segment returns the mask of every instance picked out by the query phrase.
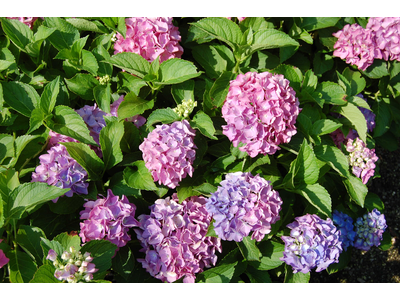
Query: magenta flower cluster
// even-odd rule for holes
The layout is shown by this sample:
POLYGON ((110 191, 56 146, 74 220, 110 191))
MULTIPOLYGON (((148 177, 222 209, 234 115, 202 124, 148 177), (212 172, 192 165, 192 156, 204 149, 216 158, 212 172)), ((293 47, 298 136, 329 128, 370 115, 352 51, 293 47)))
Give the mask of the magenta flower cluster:
POLYGON ((180 58, 183 52, 183 48, 179 43, 181 40, 179 29, 172 24, 172 18, 168 17, 158 17, 154 18, 138 17, 132 17, 125 20, 127 29, 125 38, 119 33, 115 34, 117 39, 114 44, 114 54, 125 52, 132 52, 140 55, 148 61, 151 62, 160 56, 160 63, 171 58, 180 58))
POLYGON ((395 60, 400 60, 400 46, 399 42, 400 38, 400 17, 394 17, 378 18, 370 17, 365 29, 358 24, 346 24, 343 29, 333 34, 338 39, 334 46, 334 50, 333 55, 345 59, 347 64, 356 65, 360 70, 365 70, 373 63, 374 59, 395 60))
POLYGON ((153 179, 159 183, 174 189, 186 175, 192 176, 194 169, 192 165, 195 159, 197 146, 192 142, 196 132, 190 126, 187 120, 182 121, 177 121, 171 124, 157 125, 155 129, 149 133, 147 137, 139 147, 142 153, 147 169, 151 172, 153 179))
POLYGON ((245 237, 249 235, 250 231, 253 231, 251 238, 260 241, 271 231, 271 225, 280 219, 279 212, 283 203, 277 191, 272 189, 270 182, 259 176, 258 174, 254 176, 250 173, 237 172, 226 174, 225 178, 220 184, 216 192, 212 193, 205 206, 207 210, 212 216, 214 220, 214 230, 219 237, 224 240, 240 242, 245 237))
POLYGON ((339 256, 342 251, 342 243, 340 240, 340 231, 334 225, 331 219, 324 220, 313 214, 308 214, 295 218, 295 221, 287 225, 290 230, 290 236, 282 236, 281 238, 285 244, 285 248, 283 255, 280 259, 293 268, 293 273, 301 272, 306 274, 316 267, 316 273, 326 269, 332 263, 337 263, 339 256))
POLYGON ((142 246, 141 252, 145 252, 145 259, 137 259, 142 265, 152 276, 165 282, 173 282, 183 277, 183 282, 193 283, 195 280, 195 274, 215 265, 217 260, 216 251, 222 252, 220 239, 214 237, 206 236, 207 231, 211 221, 211 217, 206 210, 204 206, 205 202, 205 198, 201 196, 194 196, 185 200, 180 205, 176 193, 171 197, 156 200, 154 204, 149 207, 151 211, 149 215, 140 215, 138 218, 140 224, 139 227, 134 229, 142 246))
MULTIPOLYGON (((9 257, 8 259, 2 249, 0 249, 0 269, 9 262, 9 257)), ((2 239, 0 239, 0 244, 2 241, 2 239)))
POLYGON ((121 198, 114 195, 111 189, 108 188, 107 197, 100 196, 96 201, 87 201, 84 205, 85 209, 80 212, 80 218, 85 221, 80 223, 80 232, 79 236, 82 238, 82 242, 85 243, 92 240, 99 240, 104 239, 109 241, 120 247, 125 246, 127 242, 131 240, 131 237, 128 233, 129 229, 139 225, 135 217, 136 206, 128 201, 128 199, 124 194, 121 198))
POLYGON ((349 153, 348 157, 350 166, 352 167, 352 173, 356 176, 362 179, 363 184, 367 183, 370 177, 374 176, 375 162, 379 159, 375 153, 375 149, 369 149, 362 140, 357 137, 355 140, 351 139, 347 139, 346 149, 349 153))
POLYGON ((231 81, 228 94, 222 108, 222 116, 228 124, 222 126, 223 132, 236 148, 240 143, 245 144, 238 148, 253 157, 261 153, 272 155, 279 149, 280 144, 290 142, 292 136, 297 133, 295 125, 297 117, 300 111, 299 106, 299 102, 295 95, 295 91, 289 85, 289 81, 279 74, 249 72, 245 74, 239 74, 236 79, 231 81))
POLYGON ((362 250, 367 251, 373 246, 379 246, 383 238, 382 236, 387 226, 384 214, 381 214, 375 207, 372 211, 357 219, 355 223, 356 230, 356 236, 353 245, 356 248, 362 250))
MULTIPOLYGON (((85 169, 84 169, 69 155, 65 146, 61 145, 51 147, 46 154, 43 154, 39 157, 40 163, 32 174, 32 182, 44 182, 48 184, 62 188, 69 188, 71 189, 63 195, 71 198, 74 193, 79 194, 89 194, 87 189, 89 184, 86 182, 88 175, 85 169)), ((57 203, 58 197, 52 201, 57 203)))

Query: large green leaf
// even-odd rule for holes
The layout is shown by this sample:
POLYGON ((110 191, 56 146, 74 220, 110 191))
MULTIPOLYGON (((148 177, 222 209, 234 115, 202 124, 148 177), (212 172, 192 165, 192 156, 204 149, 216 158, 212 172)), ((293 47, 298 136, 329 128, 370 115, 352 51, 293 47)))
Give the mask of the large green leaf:
POLYGON ((294 192, 299 194, 308 200, 310 204, 311 204, 328 217, 330 218, 332 209, 332 203, 330 195, 324 187, 317 183, 313 184, 304 186, 294 191, 294 192))
POLYGON ((46 238, 43 230, 37 227, 26 225, 20 225, 16 237, 16 241, 18 245, 22 247, 25 251, 33 256, 37 264, 40 265, 42 264, 43 256, 43 252, 40 243, 42 237, 46 238))
POLYGON ((366 139, 367 127, 366 120, 363 114, 359 109, 358 107, 353 104, 348 102, 346 105, 339 106, 336 111, 337 112, 347 118, 350 122, 355 128, 361 139, 366 143, 366 139))
POLYGON ((260 261, 261 254, 259 249, 258 249, 256 245, 256 241, 250 238, 252 237, 248 236, 243 238, 242 242, 238 243, 238 246, 244 258, 248 261, 260 261))
POLYGON ((319 169, 315 157, 312 147, 304 139, 302 144, 297 157, 295 161, 293 161, 293 167, 292 171, 293 181, 296 186, 304 184, 302 183, 310 184, 314 184, 318 180, 319 174, 319 169))
POLYGON ((56 49, 60 51, 65 48, 70 49, 76 40, 80 38, 80 34, 78 29, 77 29, 72 25, 63 19, 58 17, 45 17, 45 25, 49 28, 54 28, 56 29, 48 38, 51 43, 56 49))
POLYGON ((333 82, 326 82, 319 83, 315 91, 312 95, 317 102, 319 101, 323 101, 326 103, 337 105, 344 105, 349 102, 346 101, 346 96, 347 96, 344 90, 340 85, 333 82))
POLYGON ((374 138, 379 137, 386 133, 389 130, 392 119, 390 106, 384 101, 382 99, 380 102, 376 101, 373 106, 373 110, 376 115, 375 120, 376 125, 373 131, 373 136, 374 138))
POLYGON ((152 109, 154 105, 154 100, 145 100, 138 97, 132 92, 126 95, 118 108, 118 119, 121 120, 141 114, 145 111, 149 109, 152 109))
POLYGON ((108 85, 100 85, 96 86, 93 88, 93 92, 94 98, 99 108, 103 111, 107 113, 110 113, 110 108, 111 92, 111 88, 110 84, 106 84, 108 85))
POLYGON ((48 114, 52 112, 55 106, 60 87, 60 78, 58 75, 55 79, 46 85, 40 99, 40 107, 43 111, 43 112, 48 114))
POLYGON ((154 124, 160 122, 164 124, 168 124, 181 119, 180 118, 178 114, 170 108, 166 108, 162 109, 157 109, 152 112, 147 119, 147 120, 146 124, 148 128, 154 124))
POLYGON ((235 267, 238 263, 239 262, 234 262, 236 263, 225 264, 206 270, 196 276, 196 282, 203 283, 229 283, 232 278, 235 271, 235 267))
POLYGON ((262 29, 254 33, 253 42, 250 47, 249 54, 251 54, 258 50, 278 48, 282 47, 295 46, 299 46, 299 43, 290 37, 290 36, 283 32, 275 29, 262 29))
POLYGON ((29 282, 32 283, 61 283, 61 281, 57 279, 54 275, 56 268, 52 265, 41 265, 35 273, 33 279, 29 282))
POLYGON ((366 196, 368 192, 368 188, 362 182, 360 178, 353 176, 349 176, 348 178, 344 179, 343 178, 343 182, 352 200, 353 200, 359 205, 364 208, 364 203, 366 196))
POLYGON ((352 176, 349 171, 349 163, 347 158, 345 154, 341 150, 334 146, 324 145, 320 145, 315 147, 315 154, 318 159, 327 163, 342 176, 347 178, 352 176))
POLYGON ((33 261, 28 254, 17 250, 12 250, 8 252, 9 263, 10 275, 10 283, 26 283, 30 281, 33 277, 37 269, 36 265, 33 261))
POLYGON ((72 247, 77 251, 79 251, 81 247, 81 240, 79 236, 77 235, 70 235, 66 232, 64 232, 59 234, 52 240, 59 242, 64 249, 69 251, 70 247, 72 247))
POLYGON ((308 283, 310 279, 310 272, 306 273, 305 274, 301 272, 293 273, 292 267, 288 265, 286 265, 285 276, 284 282, 287 283, 308 283))
POLYGON ((107 124, 100 132, 99 140, 100 142, 101 148, 103 155, 103 159, 105 170, 109 169, 114 166, 118 163, 122 161, 123 157, 120 145, 121 140, 124 134, 124 126, 123 122, 114 121, 107 124))
POLYGON ((95 87, 99 85, 99 81, 95 79, 92 75, 88 74, 78 73, 73 78, 69 79, 65 79, 66 82, 69 89, 74 93, 86 100, 93 100, 94 98, 94 93, 93 91, 95 87))
POLYGON ((155 82, 155 84, 160 85, 177 84, 193 78, 198 77, 202 73, 197 72, 197 68, 192 62, 177 58, 173 58, 167 60, 160 64, 159 69, 159 81, 155 82))
POLYGON ((30 43, 33 37, 33 33, 31 29, 25 24, 24 24, 18 20, 13 19, 1 18, 2 27, 4 31, 11 40, 17 47, 23 51, 25 51, 25 47, 30 43))
POLYGON ((269 270, 274 269, 283 264, 283 261, 279 258, 283 257, 284 245, 273 241, 267 240, 269 241, 262 241, 258 246, 262 256, 259 262, 257 261, 252 261, 248 263, 258 270, 262 270, 266 271, 269 270))
POLYGON ((25 116, 30 117, 31 113, 33 109, 39 106, 40 97, 34 88, 30 85, 21 82, 15 81, 11 81, 9 82, 2 82, 3 92, 4 101, 12 108, 25 116))
POLYGON ((299 27, 300 27, 308 31, 311 31, 324 28, 335 26, 338 21, 339 21, 340 17, 305 17, 301 18, 301 22, 298 23, 299 27))
POLYGON ((151 190, 158 190, 155 184, 152 176, 150 172, 146 167, 144 161, 137 161, 132 164, 133 168, 131 167, 126 167, 124 171, 124 178, 128 186, 136 189, 151 190))
POLYGON ((229 71, 221 73, 221 76, 216 79, 211 88, 209 94, 211 100, 210 107, 214 109, 217 108, 221 107, 226 99, 227 95, 229 91, 229 85, 230 81, 234 79, 237 75, 229 71))
POLYGON ((194 129, 198 129, 202 134, 211 139, 217 140, 217 138, 213 135, 215 134, 215 130, 212 119, 206 114, 202 111, 198 111, 195 116, 194 116, 192 121, 190 121, 190 126, 194 129))
POLYGON ((112 260, 112 264, 113 270, 117 272, 118 274, 127 279, 130 275, 135 266, 135 259, 133 254, 130 248, 128 247, 121 247, 117 252, 115 256, 112 260))
POLYGON ((148 61, 141 56, 135 53, 129 52, 121 52, 123 53, 118 53, 110 57, 108 61, 110 63, 117 67, 118 67, 139 77, 142 78, 149 73, 150 65, 148 61))

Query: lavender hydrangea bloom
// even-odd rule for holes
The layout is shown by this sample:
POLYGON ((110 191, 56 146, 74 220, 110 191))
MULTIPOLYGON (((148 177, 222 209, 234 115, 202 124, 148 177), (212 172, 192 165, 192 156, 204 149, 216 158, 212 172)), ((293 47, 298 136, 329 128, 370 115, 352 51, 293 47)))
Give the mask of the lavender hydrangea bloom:
POLYGON ((138 239, 143 247, 140 251, 145 252, 145 259, 137 259, 147 271, 154 277, 163 281, 172 282, 184 277, 183 282, 194 282, 196 273, 202 272, 206 268, 214 266, 217 260, 216 251, 222 252, 220 238, 206 236, 207 231, 210 224, 211 218, 204 206, 206 198, 194 196, 185 200, 180 205, 176 193, 169 197, 157 200, 150 208, 150 215, 140 215, 138 218, 140 224, 138 228, 134 228, 138 239))
POLYGON ((106 124, 104 118, 104 116, 108 114, 106 113, 99 108, 98 108, 96 104, 92 106, 86 105, 83 107, 75 111, 83 118, 83 119, 90 131, 90 134, 93 138, 95 142, 99 145, 99 137, 101 129, 106 126, 106 124))
POLYGON ((370 177, 374 176, 375 162, 379 159, 375 153, 375 149, 369 149, 362 140, 357 137, 355 140, 349 138, 346 145, 346 149, 349 153, 348 157, 350 166, 352 167, 352 173, 356 176, 362 179, 363 184, 367 183, 370 177))
POLYGON ((196 132, 191 128, 187 120, 177 121, 169 125, 165 124, 156 126, 154 130, 148 134, 148 136, 139 147, 142 152, 146 167, 151 173, 154 180, 171 188, 175 188, 186 175, 192 176, 194 170, 192 165, 195 158, 197 146, 192 142, 196 132))
POLYGON ((160 63, 171 58, 180 58, 183 52, 183 48, 180 45, 181 37, 178 28, 172 24, 172 17, 158 17, 154 18, 138 17, 132 17, 125 20, 127 29, 125 38, 119 33, 115 34, 117 39, 114 44, 114 54, 125 52, 132 52, 140 55, 148 61, 151 62, 159 56, 160 58, 160 63))
POLYGON ((332 214, 332 218, 333 222, 336 226, 340 232, 340 241, 342 242, 342 246, 345 251, 346 251, 348 247, 353 245, 353 242, 357 233, 354 230, 353 219, 345 213, 335 210, 332 214))
POLYGON ((81 230, 79 235, 82 239, 83 243, 93 240, 99 240, 104 239, 109 241, 120 247, 125 246, 127 242, 131 240, 128 230, 133 227, 139 225, 135 217, 136 206, 130 202, 124 194, 122 198, 114 195, 111 189, 108 188, 107 197, 101 197, 94 201, 87 201, 84 205, 85 209, 80 212, 81 219, 86 220, 80 223, 80 228, 81 230))
MULTIPOLYGON (((110 114, 113 116, 118 117, 118 114, 117 114, 119 106, 124 99, 124 95, 121 95, 118 100, 113 102, 110 106, 110 114)), ((135 115, 135 116, 128 118, 124 119, 129 122, 133 122, 134 124, 137 128, 141 127, 146 121, 147 120, 143 117, 139 115, 135 115)))
MULTIPOLYGON (((65 146, 61 145, 57 145, 49 149, 47 153, 42 155, 39 157, 40 165, 36 167, 35 172, 32 173, 32 182, 42 182, 62 188, 69 188, 72 189, 63 195, 72 198, 73 193, 82 194, 89 194, 87 189, 89 184, 86 181, 88 176, 86 170, 81 167, 69 154, 65 146)), ((57 203, 58 197, 52 201, 57 203)))
POLYGON ((377 48, 381 51, 383 60, 396 60, 400 61, 400 17, 371 17, 368 21, 366 28, 373 32, 373 38, 377 48))
POLYGON ((260 153, 273 155, 279 148, 280 144, 290 142, 291 138, 296 132, 295 122, 300 111, 298 98, 296 98, 294 90, 289 85, 289 81, 279 74, 274 75, 268 72, 259 73, 249 72, 245 74, 239 74, 235 80, 230 81, 230 86, 228 94, 222 108, 222 116, 228 124, 222 126, 223 132, 236 147, 240 142, 245 144, 238 149, 247 153, 252 157, 256 156, 260 153))
POLYGON ((240 242, 245 237, 249 235, 250 231, 253 231, 251 238, 260 241, 271 231, 271 225, 280 219, 279 212, 281 208, 282 201, 277 191, 273 190, 269 182, 258 175, 254 176, 250 173, 235 172, 227 174, 224 180, 220 184, 217 191, 207 200, 206 207, 207 211, 213 216, 214 221, 214 229, 216 233, 222 240, 235 241, 240 242))
POLYGON ((342 251, 342 243, 340 240, 340 231, 334 225, 331 219, 324 220, 316 215, 308 214, 295 218, 295 221, 286 226, 291 229, 290 236, 283 236, 281 237, 285 244, 285 248, 283 255, 280 259, 293 268, 293 273, 301 272, 306 274, 316 267, 316 273, 326 269, 332 263, 337 263, 339 256, 342 251))
POLYGON ((362 250, 367 251, 373 246, 379 246, 383 237, 382 236, 387 226, 384 214, 381 214, 375 207, 371 212, 364 215, 364 216, 357 219, 355 224, 356 230, 356 235, 353 246, 358 249, 362 250))

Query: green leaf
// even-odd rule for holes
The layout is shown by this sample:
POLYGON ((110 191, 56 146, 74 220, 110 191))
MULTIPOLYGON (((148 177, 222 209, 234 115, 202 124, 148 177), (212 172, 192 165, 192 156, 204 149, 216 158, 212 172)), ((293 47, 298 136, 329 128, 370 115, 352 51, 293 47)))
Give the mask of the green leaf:
POLYGON ((59 94, 60 82, 60 76, 57 76, 54 80, 47 84, 46 85, 40 99, 40 107, 43 111, 46 114, 50 114, 53 110, 55 106, 58 94, 59 94))
POLYGON ((95 79, 92 75, 88 74, 78 73, 73 78, 69 79, 65 79, 66 82, 69 89, 74 93, 86 100, 93 100, 94 98, 94 93, 93 91, 95 87, 99 85, 99 81, 95 79))
POLYGON ((10 274, 9 278, 11 283, 26 283, 30 281, 33 277, 37 269, 36 264, 32 260, 29 255, 23 252, 15 250, 12 250, 7 253, 9 260, 9 264, 10 274))
POLYGON ((33 279, 28 282, 33 283, 61 283, 54 275, 55 270, 56 270, 54 266, 52 265, 41 265, 35 273, 33 279))
POLYGON ((243 238, 242 242, 241 242, 237 244, 244 258, 248 261, 260 261, 261 254, 259 250, 256 245, 256 240, 251 239, 251 238, 252 237, 248 236, 243 238))
POLYGON ((183 100, 193 100, 195 99, 194 95, 194 91, 195 83, 193 80, 188 80, 186 81, 178 84, 172 85, 171 89, 171 93, 176 103, 177 104, 181 104, 183 100))
POLYGON ((317 183, 311 185, 307 185, 296 190, 294 192, 301 195, 308 200, 310 204, 311 204, 315 207, 321 212, 325 215, 330 218, 331 217, 332 205, 331 198, 328 192, 324 187, 317 183))
POLYGON ((387 231, 385 231, 382 236, 383 239, 382 240, 379 246, 379 249, 383 251, 386 251, 390 249, 392 245, 392 238, 389 232, 387 231))
POLYGON ((338 21, 339 21, 340 17, 305 17, 301 18, 301 22, 298 23, 298 26, 308 31, 311 31, 324 28, 335 26, 338 21))
POLYGON ((303 76, 302 73, 299 68, 289 65, 281 64, 272 71, 272 73, 276 73, 284 75, 285 78, 290 81, 290 86, 294 89, 296 93, 300 92, 300 87, 303 80, 303 76))
POLYGON ((290 37, 290 36, 283 32, 275 29, 262 29, 254 33, 253 42, 249 50, 249 56, 256 51, 260 50, 278 48, 292 46, 299 46, 299 43, 290 37))
POLYGON ((346 68, 342 73, 345 78, 349 81, 351 88, 351 94, 348 93, 349 96, 353 96, 358 94, 362 92, 366 86, 366 82, 364 78, 362 77, 360 72, 350 70, 350 68, 346 68))
POLYGON ((196 276, 196 282, 203 283, 229 283, 232 278, 235 271, 235 267, 238 263, 239 262, 234 262, 236 263, 225 264, 209 269, 197 275, 196 276))
POLYGON ((110 84, 106 84, 108 85, 99 85, 94 87, 93 90, 94 98, 99 108, 103 111, 107 113, 110 113, 110 108, 111 92, 111 88, 110 84))
POLYGON ((341 150, 334 146, 324 145, 319 145, 314 148, 315 154, 318 159, 327 163, 342 176, 348 178, 352 176, 349 171, 349 163, 347 158, 345 154, 341 150))
POLYGON ((358 107, 351 103, 346 103, 348 104, 337 107, 336 112, 342 115, 347 118, 354 127, 362 140, 366 143, 366 139, 367 127, 366 120, 364 116, 360 110, 359 111, 358 107))
POLYGON ((152 112, 147 119, 146 125, 148 129, 149 128, 154 124, 160 122, 164 124, 168 124, 178 120, 180 120, 180 118, 178 114, 170 108, 169 107, 167 108, 161 109, 157 109, 152 112))
POLYGON ((130 248, 128 247, 122 247, 117 251, 116 255, 112 259, 112 266, 113 270, 126 279, 129 278, 130 275, 135 266, 135 259, 133 254, 130 248))
POLYGON ((387 68, 387 64, 386 61, 379 59, 375 59, 373 63, 364 71, 360 70, 362 74, 363 74, 372 79, 378 79, 389 75, 389 72, 387 68))
POLYGON ((190 126, 194 129, 198 128, 197 129, 205 136, 216 141, 218 138, 214 136, 215 132, 215 128, 214 127, 213 122, 209 116, 202 111, 198 111, 191 121, 190 122, 190 126))
POLYGON ((40 265, 42 264, 43 256, 43 252, 40 243, 41 237, 45 238, 45 235, 42 229, 35 227, 27 225, 20 225, 16 236, 16 240, 17 244, 23 248, 27 253, 33 256, 37 264, 40 265))
POLYGON ((229 86, 230 81, 236 77, 237 75, 231 72, 223 72, 220 77, 217 78, 213 84, 210 90, 209 94, 211 101, 211 105, 210 105, 213 109, 221 107, 226 99, 227 95, 228 94, 230 85, 229 86))
POLYGON ((278 267, 283 264, 283 261, 279 258, 283 257, 284 245, 270 240, 266 240, 268 241, 263 241, 259 243, 258 247, 262 255, 262 256, 259 262, 255 261, 250 261, 249 264, 258 270, 263 270, 265 271, 274 269, 278 267))
POLYGON ((77 65, 79 69, 85 70, 91 73, 92 75, 97 76, 97 72, 99 68, 99 66, 96 57, 90 51, 83 49, 82 52, 82 63, 78 65, 77 65))
POLYGON ((141 78, 148 74, 150 66, 149 62, 140 55, 130 52, 121 52, 123 53, 118 53, 110 57, 108 62, 115 66, 120 68, 141 78))
POLYGON ((57 241, 51 241, 47 239, 42 237, 40 243, 41 246, 43 250, 43 260, 44 264, 48 264, 49 262, 46 258, 48 254, 50 249, 54 250, 60 258, 62 254, 66 249, 57 241))
POLYGON ((154 84, 160 85, 177 84, 193 78, 198 77, 202 73, 197 72, 197 68, 192 62, 177 58, 173 58, 167 60, 160 64, 159 71, 159 80, 154 84))
POLYGON ((333 58, 331 55, 321 52, 317 52, 314 57, 313 61, 314 69, 315 74, 319 76, 332 69, 334 64, 333 58))
POLYGON ((54 114, 52 119, 46 121, 46 125, 52 130, 56 132, 73 138, 83 143, 98 146, 94 140, 90 135, 90 131, 80 115, 71 108, 63 105, 55 106, 54 114))
POLYGON ((249 278, 251 283, 272 283, 272 281, 269 275, 268 271, 264 271, 258 270, 253 267, 250 265, 249 265, 246 270, 246 274, 249 278))
POLYGON ((287 283, 308 283, 310 279, 310 272, 309 272, 305 274, 301 272, 293 273, 292 267, 288 265, 286 265, 285 276, 284 282, 287 283))
POLYGON ((317 86, 318 82, 318 78, 314 73, 312 70, 308 70, 304 75, 304 79, 302 85, 302 91, 305 91, 311 94, 314 92, 317 86))
POLYGON ((123 122, 114 121, 107 124, 100 132, 99 140, 100 142, 101 148, 103 155, 103 159, 105 170, 109 169, 117 164, 122 161, 123 155, 121 150, 120 143, 124 134, 124 126, 123 122))
POLYGON ((72 158, 76 160, 78 164, 82 166, 87 172, 90 179, 95 180, 101 180, 102 176, 105 166, 103 162, 91 148, 87 145, 82 143, 70 142, 66 142, 64 143, 59 143, 66 147, 69 154, 72 158))
POLYGON ((311 131, 310 133, 313 135, 324 135, 332 132, 341 127, 342 125, 341 123, 337 122, 327 119, 323 119, 315 122, 312 126, 311 131))
POLYGON ((374 112, 376 116, 375 119, 375 123, 376 125, 373 131, 373 136, 374 138, 379 137, 386 133, 389 130, 392 119, 390 106, 384 101, 383 100, 378 102, 378 101, 374 102, 373 109, 374 112))
POLYGON ((8 82, 2 82, 3 92, 4 101, 12 108, 25 116, 30 117, 31 113, 33 109, 39 106, 40 97, 36 91, 33 87, 27 84, 21 82, 15 81, 8 82))
POLYGON ((43 110, 39 108, 36 108, 32 111, 31 116, 29 121, 30 125, 29 130, 28 129, 27 134, 29 134, 37 129, 42 125, 45 118, 45 116, 43 110))
POLYGON ((312 147, 308 144, 306 140, 304 140, 301 146, 297 157, 293 163, 292 177, 295 184, 295 186, 302 185, 303 182, 310 185, 315 183, 318 179, 319 175, 319 170, 312 147))
POLYGON ((101 44, 96 47, 96 48, 92 50, 92 52, 96 59, 98 64, 98 75, 101 76, 109 75, 110 77, 112 74, 113 68, 110 64, 106 62, 110 59, 110 55, 106 49, 101 44))
POLYGON ((155 184, 152 176, 150 172, 146 167, 144 161, 137 161, 132 164, 132 166, 137 168, 127 167, 124 170, 124 178, 128 186, 136 189, 151 190, 158 190, 155 184))
POLYGON ((14 144, 14 138, 12 135, 4 134, 0 134, 0 165, 4 159, 8 157, 13 157, 15 153, 14 144))
POLYGON ((362 183, 361 179, 354 176, 349 176, 348 178, 344 179, 343 178, 343 182, 352 200, 353 200, 359 205, 364 208, 364 204, 365 198, 368 192, 368 188, 362 183))
POLYGON ((143 114, 143 112, 149 109, 152 109, 154 105, 154 100, 144 100, 138 97, 133 93, 132 92, 124 96, 124 100, 121 103, 118 108, 118 119, 121 120, 138 115, 143 114))
POLYGON ((317 87, 315 91, 312 95, 316 100, 320 99, 325 101, 325 103, 337 105, 344 105, 349 102, 346 101, 346 96, 347 96, 343 88, 339 85, 333 82, 321 82, 317 87))
POLYGON ((147 86, 147 83, 143 80, 136 76, 124 72, 120 72, 118 73, 119 83, 119 91, 122 90, 128 93, 132 92, 136 95, 138 95, 142 87, 147 86))
POLYGON ((266 156, 261 156, 257 158, 258 157, 252 158, 247 158, 246 163, 248 160, 248 164, 246 164, 246 166, 244 170, 246 172, 251 172, 256 168, 263 165, 267 164, 271 164, 271 161, 268 155, 264 155, 266 156))
POLYGON ((85 19, 79 18, 69 18, 65 20, 76 28, 81 31, 91 31, 99 33, 104 33, 104 31, 99 28, 94 22, 85 19))
POLYGON ((72 25, 63 19, 58 17, 46 17, 45 20, 44 25, 50 28, 54 28, 56 29, 48 38, 51 43, 56 49, 60 51, 65 48, 70 49, 76 40, 80 38, 80 34, 78 29, 77 29, 72 25))
POLYGON ((4 31, 11 40, 20 50, 25 51, 25 47, 30 43, 33 37, 33 33, 31 29, 25 24, 21 22, 18 20, 13 19, 1 18, 2 27, 4 31))
POLYGON ((46 183, 40 182, 30 182, 22 184, 12 191, 9 197, 8 206, 5 216, 8 219, 19 219, 25 211, 35 207, 41 204, 54 199, 63 195, 71 189, 62 189, 55 186, 51 186, 46 183))
POLYGON ((79 251, 81 247, 81 240, 79 236, 77 235, 69 235, 68 233, 64 232, 63 232, 54 237, 53 241, 55 241, 59 242, 64 249, 69 251, 69 248, 72 247, 77 251, 79 251))
POLYGON ((379 211, 383 211, 384 209, 384 204, 380 198, 379 196, 374 193, 370 192, 368 192, 365 199, 364 206, 367 210, 371 211, 375 208, 379 210, 379 211))
POLYGON ((217 191, 217 187, 214 186, 209 183, 206 182, 198 186, 194 187, 193 186, 193 190, 199 192, 204 195, 210 195, 215 192, 217 191))

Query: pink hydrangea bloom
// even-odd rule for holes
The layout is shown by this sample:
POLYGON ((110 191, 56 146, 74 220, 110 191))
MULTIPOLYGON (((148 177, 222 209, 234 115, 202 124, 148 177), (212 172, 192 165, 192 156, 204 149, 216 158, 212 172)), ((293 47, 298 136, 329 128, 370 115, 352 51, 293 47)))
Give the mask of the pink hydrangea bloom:
POLYGON ((374 176, 375 162, 379 159, 375 153, 375 149, 369 149, 362 140, 357 137, 355 140, 349 138, 346 145, 346 149, 349 153, 348 160, 349 158, 349 163, 352 168, 352 173, 356 176, 362 179, 363 184, 367 183, 370 177, 374 176))
POLYGON ((192 142, 196 132, 190 126, 187 120, 182 121, 177 121, 169 125, 165 124, 157 126, 148 136, 139 147, 142 153, 147 169, 151 172, 153 179, 159 183, 174 189, 186 175, 192 176, 194 169, 192 165, 195 158, 197 146, 192 142))
POLYGON ((161 62, 171 58, 180 58, 183 52, 183 48, 179 43, 181 39, 180 33, 177 27, 172 24, 172 18, 168 17, 144 18, 146 17, 134 17, 125 19, 127 30, 125 40, 119 32, 116 35, 117 40, 114 44, 114 54, 122 52, 132 52, 140 55, 147 60, 151 62, 159 56, 161 62))
POLYGON ((239 145, 240 142, 244 144, 239 149, 248 153, 252 158, 260 154, 274 154, 279 148, 280 144, 290 142, 291 138, 296 132, 295 122, 300 111, 298 98, 295 96, 295 92, 289 85, 289 81, 279 74, 274 75, 268 72, 259 73, 249 72, 245 74, 239 74, 236 79, 231 81, 229 91, 226 99, 222 108, 222 116, 228 124, 222 126, 223 132, 232 142, 235 147, 239 145))
POLYGON ((213 237, 206 237, 207 231, 210 224, 211 218, 205 208, 205 198, 194 196, 185 200, 180 205, 176 193, 170 198, 156 200, 154 204, 150 207, 151 210, 150 215, 141 215, 138 217, 140 226, 134 229, 143 248, 141 251, 145 253, 145 259, 137 259, 142 265, 152 276, 165 282, 172 282, 184 277, 183 282, 195 282, 195 273, 200 273, 206 268, 212 267, 217 262, 216 250, 222 252, 220 239, 213 237))
MULTIPOLYGON (((70 188, 70 190, 63 196, 72 197, 73 193, 82 194, 88 194, 87 172, 69 155, 65 146, 61 145, 57 145, 48 150, 47 154, 44 154, 39 157, 40 165, 36 167, 35 172, 32 173, 32 182, 42 182, 62 188, 70 188)), ((57 203, 58 197, 52 201, 57 203)))
MULTIPOLYGON (((9 258, 6 257, 2 249, 0 249, 0 268, 1 268, 9 262, 9 258)), ((1 243, 1 239, 0 241, 1 243)))
POLYGON ((346 24, 343 29, 333 34, 338 39, 334 46, 333 56, 336 56, 346 60, 346 63, 357 66, 359 69, 364 70, 372 64, 375 58, 380 59, 382 58, 382 54, 380 50, 377 46, 374 40, 374 33, 369 29, 365 29, 358 24, 354 23, 355 24, 346 24))
POLYGON ((371 17, 368 21, 366 28, 373 32, 373 38, 377 48, 381 51, 384 60, 396 60, 400 61, 400 17, 371 17))
POLYGON ((121 198, 114 195, 111 189, 108 188, 107 197, 100 197, 95 201, 87 201, 84 205, 85 209, 80 212, 80 218, 85 221, 80 223, 81 230, 79 235, 82 239, 83 243, 93 240, 99 240, 104 239, 113 243, 119 247, 123 247, 131 238, 128 232, 131 227, 138 226, 138 223, 135 217, 136 206, 128 201, 128 199, 124 194, 121 198))
MULTIPOLYGON (((138 128, 142 126, 146 121, 147 120, 143 117, 139 115, 135 115, 135 116, 128 118, 124 119, 128 122, 133 122, 136 127, 138 128)), ((121 95, 118 100, 112 103, 110 107, 110 114, 113 116, 118 117, 118 114, 117 114, 119 106, 124 99, 124 95, 121 95)))
POLYGON ((25 24, 30 28, 34 27, 33 26, 33 23, 39 18, 37 17, 6 17, 9 19, 16 19, 25 24))
POLYGON ((51 130, 50 129, 49 135, 50 137, 48 142, 47 149, 49 149, 55 146, 59 145, 60 142, 79 142, 79 141, 73 138, 55 132, 51 130))

